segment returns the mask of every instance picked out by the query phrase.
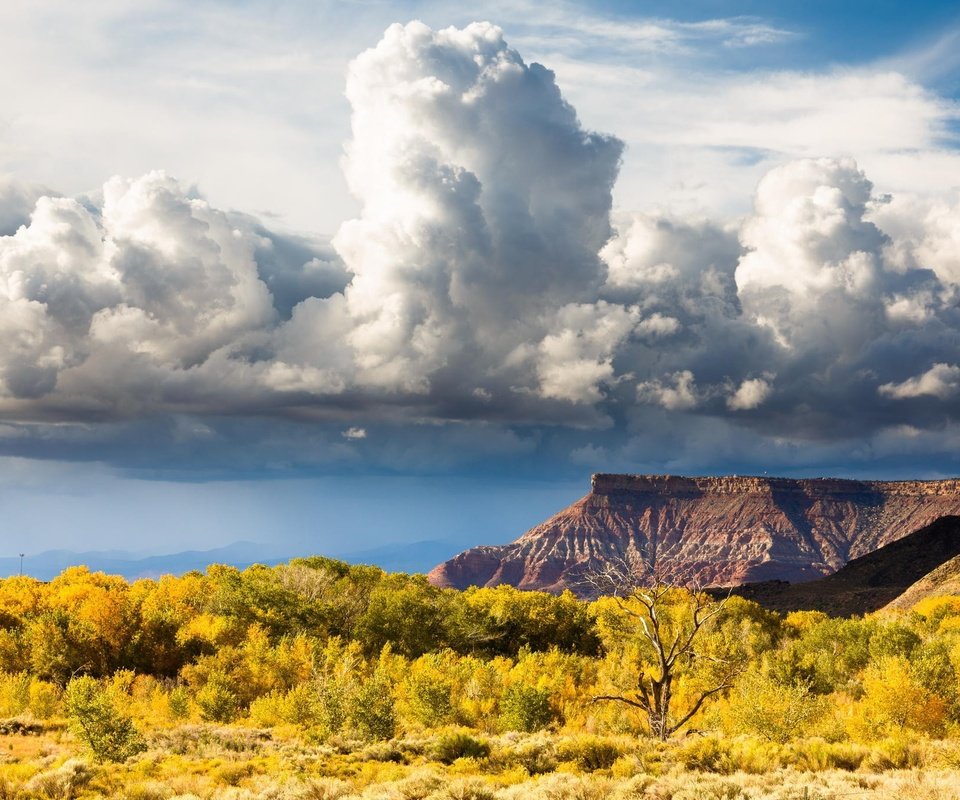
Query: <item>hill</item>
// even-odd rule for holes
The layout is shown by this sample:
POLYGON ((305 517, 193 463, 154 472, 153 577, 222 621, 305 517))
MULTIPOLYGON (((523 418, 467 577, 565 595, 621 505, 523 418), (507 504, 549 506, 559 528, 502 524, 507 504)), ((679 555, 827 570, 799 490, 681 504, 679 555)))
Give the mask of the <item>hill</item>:
POLYGON ((851 560, 900 538, 944 516, 960 514, 960 480, 919 481, 860 481, 825 478, 799 479, 756 477, 696 477, 596 474, 589 494, 508 545, 474 547, 435 567, 428 576, 435 585, 459 588, 504 584, 553 592, 581 587, 583 576, 614 562, 645 563, 664 579, 710 586, 725 586, 772 580, 801 582, 829 575, 851 560))
POLYGON ((948 595, 960 595, 960 555, 952 558, 921 578, 908 588, 900 595, 888 604, 889 608, 906 610, 911 608, 924 599, 948 595))
POLYGON ((890 605, 907 608, 931 593, 947 593, 946 585, 952 582, 960 587, 960 516, 948 516, 862 557, 853 560, 834 574, 818 580, 797 584, 778 581, 771 581, 734 587, 731 592, 776 611, 817 610, 839 617, 868 613, 890 605))

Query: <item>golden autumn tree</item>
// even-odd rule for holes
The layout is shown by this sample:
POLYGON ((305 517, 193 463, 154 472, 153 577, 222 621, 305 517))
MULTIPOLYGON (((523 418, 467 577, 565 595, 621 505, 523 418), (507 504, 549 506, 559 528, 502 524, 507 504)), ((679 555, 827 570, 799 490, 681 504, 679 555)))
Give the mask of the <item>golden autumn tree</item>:
POLYGON ((730 688, 741 663, 724 649, 722 640, 711 636, 726 603, 696 589, 691 590, 662 581, 654 569, 636 570, 624 563, 611 565, 603 573, 590 576, 592 587, 608 596, 596 604, 600 631, 608 650, 627 648, 634 664, 631 686, 620 685, 613 691, 596 694, 591 701, 621 703, 642 712, 654 737, 664 741, 690 722, 710 698, 730 688))

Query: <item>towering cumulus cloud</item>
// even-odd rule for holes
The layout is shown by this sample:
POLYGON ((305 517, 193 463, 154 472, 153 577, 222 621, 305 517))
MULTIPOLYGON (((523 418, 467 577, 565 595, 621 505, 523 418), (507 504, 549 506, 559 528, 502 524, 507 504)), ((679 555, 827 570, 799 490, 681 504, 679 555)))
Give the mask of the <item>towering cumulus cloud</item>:
POLYGON ((379 425, 480 422, 488 448, 526 448, 525 426, 593 432, 608 439, 692 424, 709 427, 714 443, 746 431, 758 441, 846 438, 942 426, 956 419, 960 377, 960 212, 947 199, 879 196, 853 160, 827 158, 785 162, 763 177, 747 219, 715 221, 649 210, 611 218, 611 193, 624 147, 618 139, 585 130, 548 69, 524 62, 495 26, 483 23, 437 31, 415 23, 395 26, 350 65, 346 88, 354 115, 343 166, 361 213, 340 226, 331 248, 271 233, 249 216, 215 209, 199 195, 159 171, 133 180, 113 178, 94 194, 73 200, 9 182, 0 189, 0 405, 6 422, 119 421, 181 413, 204 418, 205 433, 224 415, 331 422, 325 446, 347 453, 374 448, 379 425))
POLYGON ((513 387, 578 404, 598 400, 600 383, 611 376, 610 355, 631 327, 631 313, 596 304, 604 274, 597 254, 610 235, 611 192, 622 148, 619 140, 583 131, 572 108, 562 99, 552 73, 538 64, 528 65, 504 42, 501 30, 487 23, 435 32, 420 23, 392 26, 377 47, 361 55, 350 67, 346 93, 353 107, 353 135, 344 166, 351 189, 364 204, 361 218, 344 223, 333 242, 354 277, 345 294, 345 344, 351 349, 356 369, 351 380, 374 391, 436 394, 439 401, 498 400, 513 387))

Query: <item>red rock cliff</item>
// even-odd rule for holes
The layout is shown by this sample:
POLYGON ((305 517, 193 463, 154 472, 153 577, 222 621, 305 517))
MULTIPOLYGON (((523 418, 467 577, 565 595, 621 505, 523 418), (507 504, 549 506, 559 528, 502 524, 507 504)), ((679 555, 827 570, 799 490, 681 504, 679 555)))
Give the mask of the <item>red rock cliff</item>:
POLYGON ((694 580, 703 585, 728 585, 772 579, 804 581, 830 574, 852 559, 904 536, 947 514, 960 514, 960 480, 920 481, 860 481, 836 479, 791 479, 756 477, 698 477, 596 474, 589 494, 508 545, 475 547, 434 568, 428 577, 435 585, 457 587, 507 585, 550 591, 582 587, 582 575, 613 561, 644 560, 667 579, 694 580))

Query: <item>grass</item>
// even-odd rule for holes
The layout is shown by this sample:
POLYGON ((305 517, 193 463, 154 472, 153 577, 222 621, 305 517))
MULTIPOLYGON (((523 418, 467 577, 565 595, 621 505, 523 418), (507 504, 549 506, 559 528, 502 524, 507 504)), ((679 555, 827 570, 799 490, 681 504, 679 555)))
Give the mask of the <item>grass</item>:
POLYGON ((321 745, 304 740, 293 728, 266 730, 233 725, 195 724, 156 728, 148 734, 148 751, 120 764, 95 764, 60 723, 52 722, 0 737, 0 800, 82 800, 89 797, 122 800, 564 800, 840 800, 960 800, 960 751, 948 742, 887 743, 839 753, 835 745, 812 739, 780 746, 747 737, 725 740, 693 735, 665 744, 627 736, 510 734, 469 741, 457 730, 375 744, 341 741, 321 745))

